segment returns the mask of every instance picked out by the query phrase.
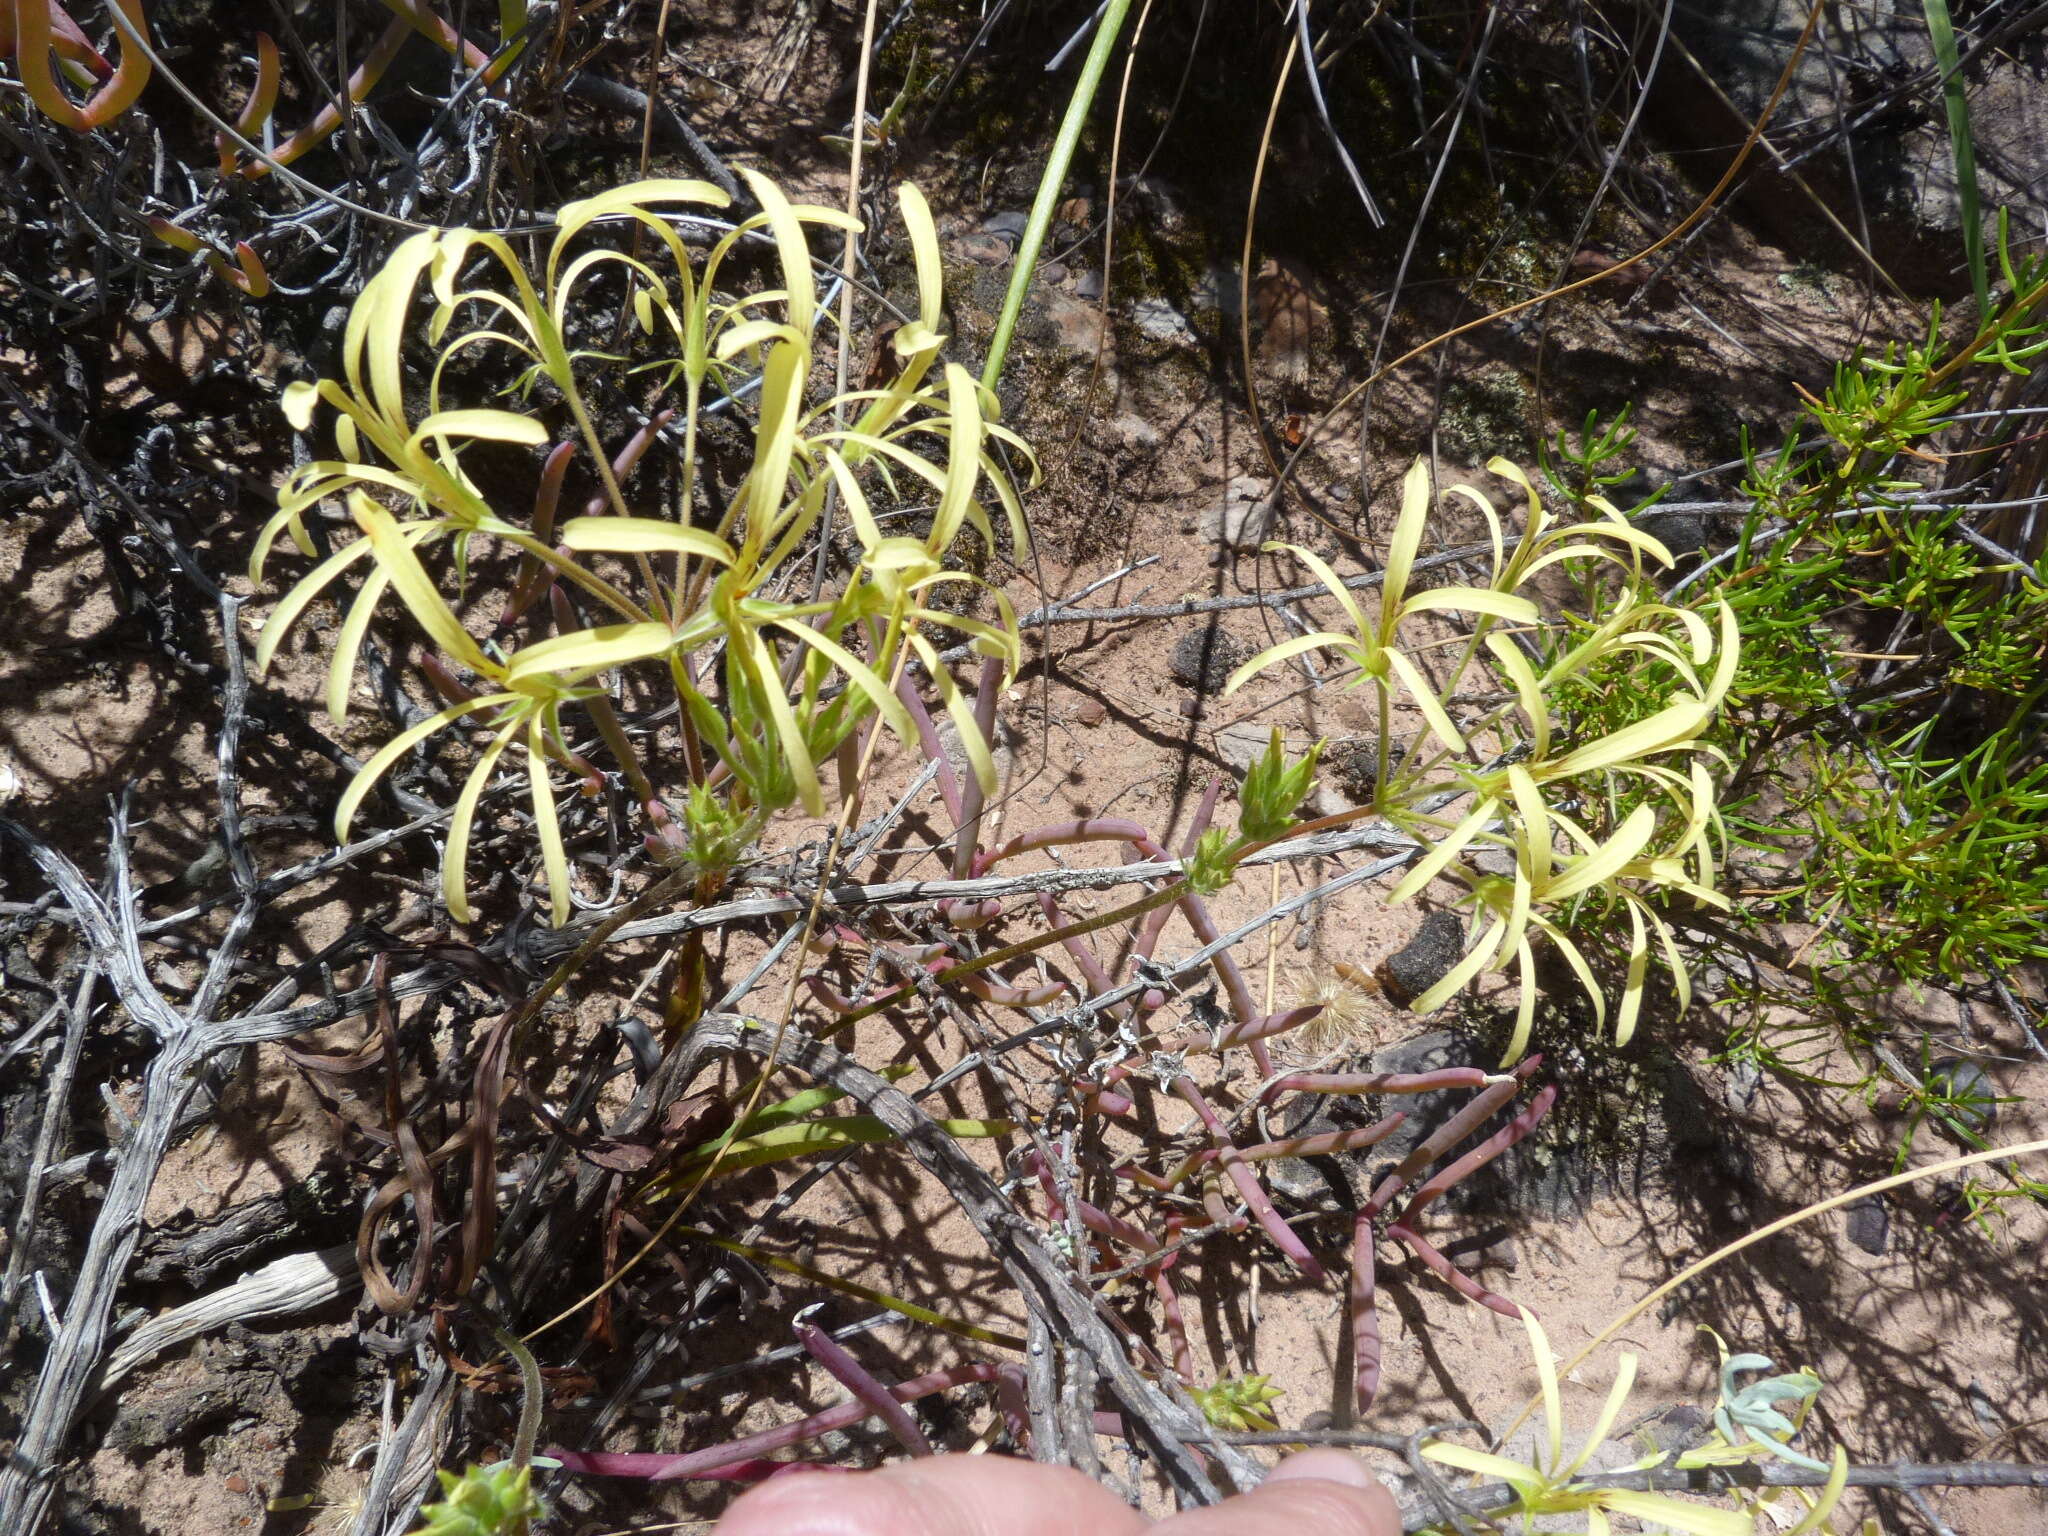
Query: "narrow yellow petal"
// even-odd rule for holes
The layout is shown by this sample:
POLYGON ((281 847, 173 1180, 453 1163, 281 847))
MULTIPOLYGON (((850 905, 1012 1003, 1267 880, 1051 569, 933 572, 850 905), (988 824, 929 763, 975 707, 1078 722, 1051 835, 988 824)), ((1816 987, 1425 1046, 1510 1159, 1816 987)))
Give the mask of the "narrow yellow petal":
POLYGON ((509 702, 509 695, 491 695, 451 706, 409 728, 377 750, 350 781, 338 804, 334 822, 337 842, 346 843, 353 816, 368 793, 395 762, 422 740, 468 714, 495 704, 509 702))
POLYGON ((445 653, 479 674, 496 676, 499 669, 484 654, 440 596, 404 535, 389 513, 361 493, 352 493, 349 506, 358 524, 371 541, 379 566, 422 628, 445 653))
POLYGON ((919 320, 927 333, 935 333, 942 317, 942 266, 934 221, 926 198, 914 184, 904 183, 898 188, 899 209, 909 238, 914 260, 919 297, 919 320))
POLYGON ((442 868, 442 885, 444 900, 452 920, 466 924, 472 919, 466 898, 466 863, 469 840, 477 807, 499 758, 517 734, 519 721, 515 718, 502 726, 468 777, 452 815, 442 868))
POLYGON ((1594 852, 1572 862, 1539 894, 1542 899, 1553 902, 1562 901, 1603 884, 1615 876, 1638 854, 1655 830, 1656 814, 1651 805, 1638 806, 1603 846, 1594 852))
POLYGON ((1430 484, 1427 463, 1418 456, 1404 478, 1401 510, 1390 542, 1381 589, 1381 644, 1391 643, 1393 625, 1405 598, 1407 585, 1430 509, 1430 484))
POLYGON ((1822 1528, 1844 1491, 1849 1470, 1848 1460, 1845 1449, 1838 1445, 1833 1453, 1828 1481, 1806 1516, 1787 1532, 1785 1536, 1805 1536, 1822 1528))
POLYGON ((561 928, 570 915, 569 873, 545 751, 541 717, 536 711, 528 720, 527 751, 530 792, 550 902, 550 922, 553 927, 561 928))
POLYGON ((1434 687, 1401 651, 1388 647, 1382 652, 1388 663, 1404 684, 1412 701, 1421 712, 1433 732, 1444 745, 1455 753, 1462 753, 1467 749, 1464 739, 1437 697, 1434 687))
POLYGON ((1577 1474, 1596 1449, 1607 1440, 1614 1424, 1630 1393, 1637 1373, 1638 1355, 1624 1351, 1619 1357, 1615 1379, 1600 1413, 1582 1441, 1582 1448, 1561 1477, 1568 1478, 1577 1474))
POLYGON ((1400 904, 1428 886, 1463 849, 1474 840, 1497 811, 1499 801, 1485 796, 1454 829, 1435 842, 1389 894, 1386 901, 1389 906, 1400 904))

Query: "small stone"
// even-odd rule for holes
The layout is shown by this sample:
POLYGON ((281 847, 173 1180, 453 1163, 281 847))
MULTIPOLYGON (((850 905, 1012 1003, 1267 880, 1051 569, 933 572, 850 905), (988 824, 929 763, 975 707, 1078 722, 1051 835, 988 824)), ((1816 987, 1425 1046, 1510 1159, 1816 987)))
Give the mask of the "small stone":
POLYGON ((1636 1422, 1633 1438, 1637 1455, 1653 1449, 1675 1455, 1682 1454, 1706 1442, 1710 1436, 1711 1424, 1706 1414, 1693 1403, 1677 1403, 1636 1422))
POLYGON ((1843 1210, 1848 1238, 1858 1247, 1874 1256, 1882 1256, 1888 1248, 1889 1216, 1885 1202, 1879 1196, 1871 1196, 1851 1204, 1843 1210))
POLYGON ((1173 306, 1162 299, 1149 298, 1140 300, 1132 306, 1131 317, 1139 332, 1150 340, 1181 346, 1195 346, 1197 339, 1187 320, 1173 306))
POLYGON ((1092 201, 1083 195, 1064 199, 1055 209, 1055 217, 1058 222, 1071 225, 1086 225, 1092 217, 1092 201))
POLYGON ((1013 242, 1021 239, 1028 225, 1028 216, 1020 211, 1003 211, 992 214, 983 220, 981 227, 983 232, 1006 238, 1013 242))
POLYGON ((1092 358, 1102 349, 1104 334, 1100 312, 1093 306, 1070 297, 1065 292, 1056 291, 1048 296, 1045 314, 1060 345, 1071 352, 1092 358))
POLYGON ((1103 292, 1103 280, 1099 271, 1087 270, 1080 273, 1074 282, 1072 290, 1076 297, 1085 300, 1098 300, 1103 292))
POLYGON ((1341 694, 1332 708, 1332 717, 1337 725, 1355 733, 1363 733, 1370 729, 1373 723, 1371 711, 1363 694, 1355 689, 1341 694))
POLYGON ((1225 631, 1215 624, 1184 633, 1169 652, 1168 670, 1176 682, 1204 693, 1214 694, 1221 691, 1236 668, 1246 659, 1243 648, 1225 631))
POLYGON ((1190 720, 1201 720, 1205 714, 1205 709, 1200 697, 1191 695, 1181 700, 1178 707, 1181 715, 1190 720))
POLYGON ((981 234, 967 234, 955 241, 954 251, 964 260, 987 265, 1001 265, 1010 261, 1013 248, 1010 242, 997 235, 981 234))
POLYGON ((1201 527, 1205 537, 1227 551, 1256 551, 1269 535, 1273 524, 1274 510, 1264 481, 1248 476, 1239 476, 1230 480, 1225 487, 1222 501, 1205 507, 1201 514, 1201 527))
POLYGON ((1328 1430, 1334 1427, 1334 1416, 1329 1410, 1316 1410, 1304 1416, 1299 1427, 1302 1431, 1312 1433, 1328 1430))
POLYGON ((250 1485, 247 1479, 239 1474, 231 1474, 223 1480, 223 1487, 232 1494, 247 1494, 250 1490, 250 1485))
POLYGON ((1468 1275, 1491 1269, 1512 1273, 1519 1268, 1519 1251, 1512 1238, 1504 1236, 1490 1242, 1470 1242, 1453 1245, 1444 1251, 1457 1269, 1468 1275))
POLYGON ((1729 1064, 1726 1073, 1722 1097, 1727 1107, 1738 1112, 1745 1111, 1750 1107, 1761 1085, 1762 1073, 1755 1064, 1743 1060, 1729 1064))
POLYGON ((1037 278, 1048 285, 1056 285, 1063 282, 1068 274, 1068 270, 1064 264, 1059 262, 1047 262, 1038 267, 1037 278))
POLYGON ((1389 995, 1404 1006, 1425 993, 1454 968, 1464 951, 1464 924, 1454 911, 1440 910, 1429 915, 1406 946, 1387 958, 1380 968, 1379 980, 1389 995))
POLYGON ((1100 725, 1107 719, 1107 708, 1100 699, 1089 698, 1081 701, 1075 708, 1074 717, 1081 725, 1092 728, 1100 725))
POLYGON ((1937 1105, 1930 1102, 1929 1108, 1936 1122, 1948 1129, 1950 1122, 1975 1136, 1982 1137, 1996 1121, 2000 1088, 1977 1063, 1958 1057, 1945 1057, 1932 1062, 1926 1073, 1924 1083, 1929 1095, 1942 1101, 1937 1105))

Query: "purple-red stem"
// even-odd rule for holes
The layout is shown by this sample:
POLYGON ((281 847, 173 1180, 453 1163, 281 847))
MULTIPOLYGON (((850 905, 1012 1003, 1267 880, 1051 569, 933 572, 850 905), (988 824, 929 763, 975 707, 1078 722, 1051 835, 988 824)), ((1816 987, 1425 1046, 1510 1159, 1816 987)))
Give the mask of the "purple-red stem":
POLYGON ((932 1456, 933 1447, 905 1405, 892 1396, 887 1387, 852 1356, 844 1347, 813 1323, 803 1322, 795 1329, 799 1341, 812 1357, 874 1415, 879 1417, 899 1443, 913 1456, 932 1456))
POLYGON ((1294 1074, 1276 1080, 1270 1087, 1273 1092, 1293 1091, 1324 1094, 1410 1094, 1457 1088, 1484 1088, 1488 1083, 1488 1074, 1478 1068, 1447 1068, 1435 1072, 1412 1074, 1294 1074))
POLYGON ((1440 1251, 1411 1229, 1397 1222, 1387 1227, 1387 1235, 1406 1244, 1434 1272, 1461 1295, 1511 1319, 1519 1319, 1523 1310, 1516 1304, 1480 1285, 1457 1269, 1440 1251))
POLYGON ((1366 1217, 1377 1217, 1417 1172, 1438 1159, 1517 1093, 1523 1079, 1541 1063, 1541 1055, 1528 1058, 1514 1068, 1508 1081, 1492 1083, 1408 1154, 1376 1189, 1361 1214, 1366 1217))
POLYGON ((1166 1273, 1167 1264, 1159 1264, 1146 1270, 1161 1303, 1163 1325, 1168 1340, 1171 1368, 1184 1384, 1194 1381, 1194 1358, 1178 1295, 1166 1273))
MULTIPOLYGON (((1223 784, 1220 778, 1209 781, 1198 803, 1181 847, 1180 856, 1184 859, 1192 857, 1211 821, 1223 784)), ((1169 915, 1169 909, 1161 909, 1147 917, 1138 937, 1134 952, 1141 958, 1149 959, 1153 956, 1158 938, 1169 915)))
POLYGON ((902 669, 897 677, 896 693, 910 715, 918 734, 920 750, 937 765, 937 781, 942 800, 957 827, 963 813, 960 788, 949 757, 946 753, 907 669, 902 669))
MULTIPOLYGON (((962 808, 958 823, 952 870, 955 879, 967 877, 977 853, 984 803, 984 793, 978 776, 971 772, 962 786, 962 808)), ((994 726, 1000 691, 1003 663, 999 657, 984 657, 980 671, 973 714, 974 723, 988 749, 994 751, 994 726)))
POLYGON ((1172 1087, 1193 1107, 1216 1142, 1219 1160, 1252 1214, 1275 1245, 1311 1279, 1320 1282, 1327 1279, 1326 1271, 1293 1229, 1282 1220, 1260 1182, 1237 1148, 1229 1142, 1227 1128, 1190 1078, 1183 1076, 1176 1078, 1172 1087))
MULTIPOLYGON (((1049 825, 1018 836, 974 861, 977 875, 1020 853, 1062 844, 1098 841, 1125 841, 1148 859, 1164 862, 1171 857, 1144 826, 1124 818, 1096 817, 1049 825)), ((1250 1029, 1261 1017, 1242 974, 1227 951, 1218 951, 1210 961, 1224 987, 1240 1026, 1250 1029)), ((1189 890, 1176 901, 1191 929, 1204 946, 1214 944, 1222 937, 1200 896, 1189 890)), ((1270 1057, 1261 1040, 1249 1037, 1248 1046, 1261 1075, 1270 1076, 1273 1070, 1270 1057)), ((1204 809, 1213 804, 1213 796, 1205 796, 1204 809)))
MULTIPOLYGON (((1073 1213, 1084 1228, 1098 1235, 1145 1253, 1157 1253, 1161 1244, 1139 1228, 1076 1197, 1071 1203, 1073 1213)), ((1032 1151, 1025 1159, 1026 1165, 1038 1179, 1047 1198, 1055 1222, 1064 1220, 1068 1205, 1060 1193, 1051 1171, 1037 1151, 1032 1151)))
POLYGON ((1517 1144, 1535 1129, 1553 1105, 1558 1095, 1556 1085, 1547 1085, 1513 1120, 1478 1146, 1435 1174, 1417 1189, 1398 1218, 1400 1224, 1410 1224, 1443 1193, 1517 1144))
POLYGON ((1357 1410, 1368 1409, 1377 1397, 1381 1377, 1382 1345, 1375 1304, 1376 1276, 1375 1234, 1372 1214, 1361 1211, 1354 1221, 1353 1264, 1349 1289, 1357 1410))
MULTIPOLYGON (((570 1472, 658 1480, 707 1479, 724 1475, 731 1466, 857 1423, 871 1416, 869 1406, 858 1401, 838 1405, 787 1424, 693 1453, 585 1452, 550 1447, 546 1454, 570 1472)), ((986 1362, 966 1362, 886 1388, 889 1396, 901 1404, 967 1384, 999 1380, 1005 1368, 986 1362)))

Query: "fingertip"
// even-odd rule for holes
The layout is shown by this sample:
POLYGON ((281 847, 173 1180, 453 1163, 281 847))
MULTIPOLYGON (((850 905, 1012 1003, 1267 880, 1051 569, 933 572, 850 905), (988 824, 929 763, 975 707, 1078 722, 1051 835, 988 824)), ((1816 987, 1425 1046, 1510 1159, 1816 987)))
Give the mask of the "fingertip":
POLYGON ((1158 1526, 1156 1536, 1397 1536, 1402 1527, 1397 1504, 1362 1461, 1340 1451, 1313 1450, 1288 1458, 1254 1490, 1221 1505, 1177 1515, 1158 1526))
POLYGON ((1332 1482, 1360 1489, 1377 1489, 1381 1486, 1360 1458, 1338 1449, 1319 1448, 1299 1452, 1283 1460, 1266 1478, 1268 1483, 1308 1479, 1332 1482))
POLYGON ((867 1532, 887 1529, 902 1515, 897 1491, 862 1474, 840 1477, 804 1474, 774 1478, 744 1493, 730 1505, 717 1526, 718 1536, 860 1536, 867 1532))
POLYGON ((838 1477, 800 1476, 777 1478, 737 1499, 716 1529, 719 1536, 1074 1536, 1136 1536, 1146 1522, 1083 1473, 1001 1456, 947 1455, 896 1462, 878 1471, 838 1477))

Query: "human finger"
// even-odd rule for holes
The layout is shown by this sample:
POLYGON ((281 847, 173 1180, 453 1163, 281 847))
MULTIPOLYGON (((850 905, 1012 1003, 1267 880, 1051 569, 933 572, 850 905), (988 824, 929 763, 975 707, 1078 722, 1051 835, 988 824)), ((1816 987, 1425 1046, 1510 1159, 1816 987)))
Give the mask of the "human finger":
POLYGON ((878 1471, 841 1476, 783 1476, 754 1489, 735 1502, 717 1528, 717 1536, 1133 1536, 1147 1527, 1143 1518, 1082 1473, 997 1455, 946 1455, 894 1463, 878 1471))
POLYGON ((1334 1449, 1304 1451, 1282 1462, 1258 1488, 1222 1504, 1177 1515, 1154 1527, 1152 1536, 1400 1536, 1402 1524, 1394 1500, 1358 1458, 1334 1449))

